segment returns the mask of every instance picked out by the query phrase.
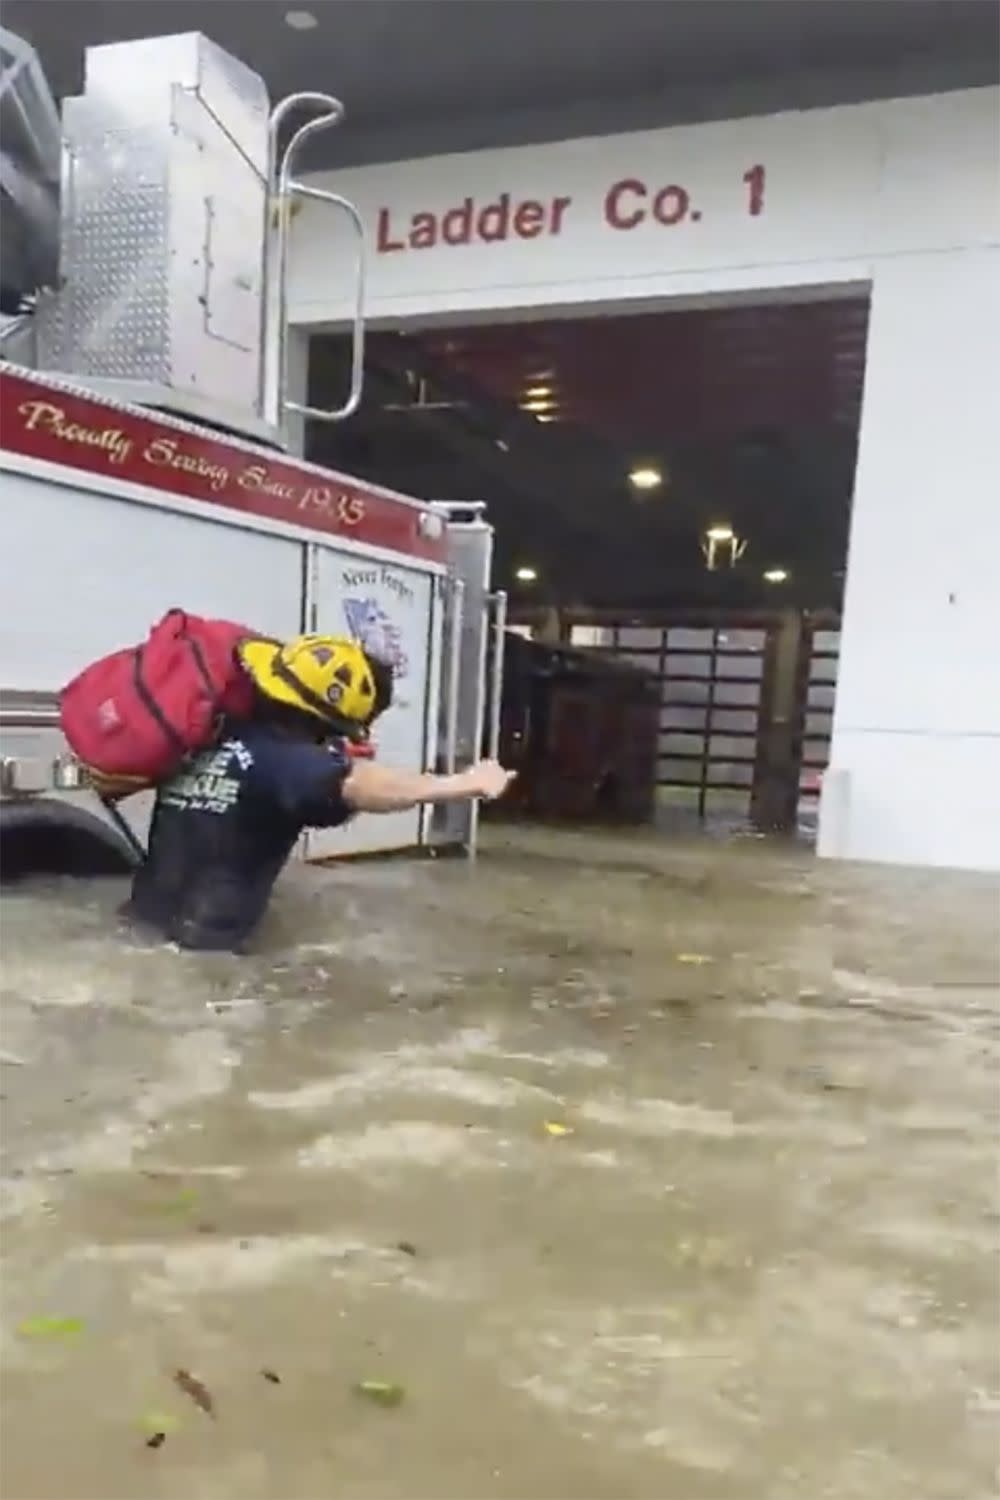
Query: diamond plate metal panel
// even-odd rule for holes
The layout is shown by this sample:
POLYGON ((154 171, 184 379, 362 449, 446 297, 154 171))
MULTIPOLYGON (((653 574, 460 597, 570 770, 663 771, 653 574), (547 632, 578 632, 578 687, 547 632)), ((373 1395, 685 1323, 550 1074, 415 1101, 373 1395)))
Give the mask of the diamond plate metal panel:
POLYGON ((198 34, 94 48, 87 56, 86 93, 64 105, 62 292, 41 316, 40 355, 43 366, 87 378, 146 382, 213 402, 234 425, 254 415, 258 389, 266 200, 267 96, 261 79, 198 34))

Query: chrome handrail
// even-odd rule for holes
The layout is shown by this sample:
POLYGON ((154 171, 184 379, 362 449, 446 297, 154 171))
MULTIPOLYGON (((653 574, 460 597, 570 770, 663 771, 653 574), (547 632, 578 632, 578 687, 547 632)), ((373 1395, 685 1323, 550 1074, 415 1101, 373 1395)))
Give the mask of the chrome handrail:
POLYGON ((504 591, 498 591, 491 597, 494 608, 493 629, 493 656, 491 664, 489 715, 489 725, 487 743, 487 754, 490 759, 498 759, 500 750, 502 693, 504 669, 504 649, 508 610, 508 594, 504 591))
POLYGON ((446 688, 446 718, 444 742, 444 770, 446 774, 454 774, 457 764, 458 726, 462 637, 464 610, 465 582, 454 578, 451 582, 452 594, 449 626, 450 630, 446 688))
POLYGON ((0 727, 11 728, 56 728, 60 727, 60 717, 58 709, 51 711, 0 707, 0 727))
POLYGON ((274 349, 274 363, 263 361, 260 410, 277 427, 283 427, 287 411, 315 420, 335 422, 352 415, 361 404, 364 372, 364 310, 367 264, 365 224, 356 205, 340 194, 303 183, 292 176, 295 157, 305 141, 318 132, 336 126, 344 116, 344 105, 331 95, 308 92, 288 96, 275 107, 269 123, 268 162, 268 214, 277 208, 277 225, 274 246, 274 273, 277 284, 273 346, 267 338, 270 297, 270 248, 265 269, 263 340, 265 350, 274 349), (358 238, 354 305, 351 328, 352 344, 351 375, 347 400, 341 407, 322 409, 288 399, 288 298, 287 283, 291 208, 296 198, 324 202, 346 214, 358 238), (279 164, 277 140, 281 124, 291 111, 303 107, 317 112, 294 131, 279 164), (274 382, 268 378, 273 370, 274 382))

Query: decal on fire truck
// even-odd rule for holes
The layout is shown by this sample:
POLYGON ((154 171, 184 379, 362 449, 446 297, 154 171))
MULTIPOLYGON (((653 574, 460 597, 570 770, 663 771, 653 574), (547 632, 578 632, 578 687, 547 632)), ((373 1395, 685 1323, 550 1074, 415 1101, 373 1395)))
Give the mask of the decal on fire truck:
POLYGON ((64 388, 57 383, 3 369, 0 374, 0 446, 5 454, 44 461, 109 479, 109 494, 116 480, 136 484, 179 499, 189 499, 356 540, 365 544, 428 559, 444 558, 441 539, 423 534, 420 504, 349 478, 162 416, 64 388))
POLYGON ((409 667, 408 658, 403 647, 401 631, 386 611, 374 597, 362 598, 348 598, 344 600, 344 612, 349 632, 360 645, 380 660, 388 662, 393 668, 395 679, 406 677, 409 667))

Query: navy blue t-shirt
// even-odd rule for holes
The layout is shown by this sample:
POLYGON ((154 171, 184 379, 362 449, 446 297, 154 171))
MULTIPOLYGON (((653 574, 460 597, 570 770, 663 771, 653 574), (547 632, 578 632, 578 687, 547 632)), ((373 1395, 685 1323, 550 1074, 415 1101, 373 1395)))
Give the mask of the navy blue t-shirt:
POLYGON ((263 916, 276 879, 304 828, 338 827, 351 817, 340 791, 351 764, 342 743, 322 746, 292 738, 266 723, 228 724, 218 745, 204 752, 157 793, 147 860, 135 876, 128 913, 187 948, 240 950, 263 916))

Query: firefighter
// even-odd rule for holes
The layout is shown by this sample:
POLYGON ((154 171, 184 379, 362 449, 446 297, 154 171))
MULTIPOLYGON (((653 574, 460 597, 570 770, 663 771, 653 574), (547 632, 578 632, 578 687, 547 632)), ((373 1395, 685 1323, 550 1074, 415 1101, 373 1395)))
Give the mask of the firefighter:
POLYGON ((388 768, 351 754, 349 746, 362 744, 392 699, 392 670, 353 641, 339 637, 303 636, 284 645, 254 638, 239 646, 241 664, 254 685, 254 705, 248 717, 224 723, 218 740, 157 789, 147 857, 135 876, 126 915, 186 949, 243 951, 265 912, 275 881, 304 829, 339 827, 359 813, 384 814, 413 809, 419 805, 501 797, 514 776, 494 761, 484 761, 451 776, 388 768))

